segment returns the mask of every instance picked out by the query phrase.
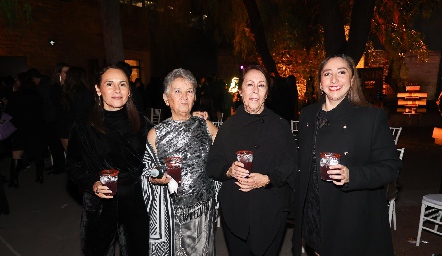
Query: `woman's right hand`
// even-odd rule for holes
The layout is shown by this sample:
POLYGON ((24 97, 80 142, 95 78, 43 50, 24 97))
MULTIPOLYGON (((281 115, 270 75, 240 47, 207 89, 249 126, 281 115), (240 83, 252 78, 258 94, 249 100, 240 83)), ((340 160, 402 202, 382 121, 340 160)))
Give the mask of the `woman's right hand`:
POLYGON ((248 170, 243 168, 244 166, 244 164, 238 161, 234 161, 236 162, 233 162, 231 167, 228 170, 226 174, 228 177, 232 177, 236 179, 248 177, 249 176, 249 172, 248 170))
POLYGON ((170 176, 165 173, 162 177, 163 178, 158 179, 153 177, 150 177, 149 180, 152 184, 160 185, 164 185, 168 184, 171 179, 171 176, 170 176))
POLYGON ((93 190, 97 196, 104 199, 109 199, 114 197, 105 194, 112 193, 112 192, 108 187, 103 185, 100 181, 98 181, 93 184, 93 190))

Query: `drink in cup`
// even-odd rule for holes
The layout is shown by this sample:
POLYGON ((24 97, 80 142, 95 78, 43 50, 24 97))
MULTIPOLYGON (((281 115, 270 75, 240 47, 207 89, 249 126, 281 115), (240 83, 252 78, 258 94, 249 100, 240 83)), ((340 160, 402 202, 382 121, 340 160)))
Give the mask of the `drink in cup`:
POLYGON ((113 193, 105 193, 105 195, 112 196, 114 196, 117 192, 117 187, 118 175, 119 171, 115 169, 110 169, 108 170, 102 170, 100 173, 100 182, 104 185, 108 187, 112 192, 113 193))
POLYGON ((340 163, 340 161, 341 155, 337 153, 327 152, 321 152, 320 155, 320 171, 321 179, 325 181, 332 181, 332 180, 327 173, 327 172, 330 168, 329 169, 330 165, 336 165, 340 163))
POLYGON ((238 161, 244 164, 244 169, 247 169, 251 174, 252 170, 253 154, 253 152, 249 150, 241 150, 236 152, 238 161))
POLYGON ((170 157, 166 157, 164 161, 167 169, 167 174, 171 176, 179 185, 181 181, 182 163, 182 157, 172 156, 170 157))

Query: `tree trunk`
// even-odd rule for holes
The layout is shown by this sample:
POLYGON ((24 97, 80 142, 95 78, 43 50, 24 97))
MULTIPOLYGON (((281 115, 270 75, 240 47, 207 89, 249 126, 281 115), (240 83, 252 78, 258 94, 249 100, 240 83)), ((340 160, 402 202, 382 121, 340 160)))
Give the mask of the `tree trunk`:
POLYGON ((345 54, 353 58, 356 64, 358 63, 362 56, 367 42, 374 10, 375 0, 354 0, 352 10, 349 38, 347 43, 345 36, 344 23, 338 0, 320 0, 320 8, 322 17, 321 21, 324 29, 324 45, 327 56, 332 56, 338 54, 345 54))
POLYGON ((102 26, 102 30, 105 50, 106 64, 115 64, 119 61, 124 61, 124 51, 120 18, 120 4, 118 0, 99 0, 100 18, 102 26))
POLYGON ((321 21, 324 31, 324 47, 326 52, 326 56, 331 56, 344 53, 347 44, 345 36, 344 24, 342 14, 339 5, 338 0, 320 0, 320 9, 321 21))
POLYGON ((256 48, 260 56, 265 67, 269 73, 273 73, 276 77, 280 77, 278 72, 275 63, 268 47, 265 35, 261 17, 258 6, 255 0, 243 0, 246 9, 248 14, 251 26, 251 33, 255 36, 252 39, 255 43, 256 48))
POLYGON ((348 44, 345 53, 354 59, 355 63, 357 64, 363 55, 370 31, 372 17, 374 12, 375 0, 354 0, 353 8, 352 9, 350 29, 348 44))

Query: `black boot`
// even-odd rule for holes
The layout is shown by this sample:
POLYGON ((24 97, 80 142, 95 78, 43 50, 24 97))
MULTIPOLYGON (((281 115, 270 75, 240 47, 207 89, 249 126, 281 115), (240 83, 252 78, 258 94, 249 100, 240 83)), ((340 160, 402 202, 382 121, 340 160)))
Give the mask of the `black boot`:
POLYGON ((35 163, 36 167, 36 177, 35 182, 42 183, 44 182, 43 171, 45 167, 44 166, 44 162, 38 163, 37 162, 35 163))
POLYGON ((18 180, 18 176, 21 166, 21 159, 11 159, 10 168, 10 180, 9 182, 8 187, 13 187, 17 188, 19 187, 18 180))

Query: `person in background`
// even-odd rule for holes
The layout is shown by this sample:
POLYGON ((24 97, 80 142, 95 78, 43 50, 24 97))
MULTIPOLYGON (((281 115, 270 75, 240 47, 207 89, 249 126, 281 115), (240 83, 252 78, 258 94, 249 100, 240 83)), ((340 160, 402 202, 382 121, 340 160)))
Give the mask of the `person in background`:
POLYGON ((129 79, 129 81, 131 84, 131 92, 133 100, 134 103, 138 111, 142 112, 144 110, 144 106, 143 95, 141 94, 140 93, 135 84, 130 80, 132 75, 132 67, 127 62, 123 61, 119 61, 117 64, 117 66, 121 67, 125 72, 129 79))
POLYGON ((73 66, 67 71, 64 84, 62 88, 61 100, 62 114, 60 117, 57 130, 65 151, 67 150, 69 134, 72 127, 75 122, 87 119, 94 104, 94 96, 87 86, 87 79, 86 71, 82 68, 73 66))
MULTIPOLYGON (((10 212, 9 203, 4 190, 3 183, 7 182, 6 177, 0 173, 1 174, 0 179, 0 215, 5 214, 3 215, 8 215, 10 212)), ((3 111, 3 103, 0 99, 0 116, 2 115, 3 111)), ((0 93, 0 98, 1 100, 2 96, 0 93)), ((1 144, 4 141, 0 141, 1 144)), ((2 86, 1 83, 0 86, 2 86)))
POLYGON ((43 122, 45 134, 44 139, 45 139, 45 143, 48 147, 52 157, 53 165, 47 168, 54 171, 54 173, 64 171, 65 159, 64 150, 61 142, 58 136, 57 137, 56 126, 57 110, 55 105, 51 99, 51 86, 49 77, 41 74, 36 68, 30 68, 27 72, 37 86, 37 90, 40 94, 43 100, 43 122))
POLYGON ((295 217, 295 229, 293 235, 293 255, 301 256, 302 238, 309 255, 334 256, 373 256, 394 256, 389 224, 385 185, 397 179, 402 163, 398 156, 387 121, 385 110, 372 107, 365 101, 359 77, 353 60, 347 55, 337 55, 326 58, 321 64, 318 73, 319 88, 322 94, 319 102, 303 108, 300 117, 298 138, 299 146, 300 171, 297 181, 297 195, 295 217), (341 154, 340 164, 333 164, 327 173, 331 181, 325 181, 320 178, 320 152, 331 152, 341 154))
POLYGON ((19 188, 18 176, 20 171, 23 167, 22 160, 23 155, 26 154, 30 160, 34 160, 36 171, 36 182, 43 183, 44 159, 45 146, 44 137, 44 127, 42 122, 43 116, 43 100, 38 92, 35 84, 29 74, 23 72, 18 74, 13 88, 13 92, 10 97, 5 108, 5 112, 12 116, 11 122, 17 129, 11 136, 12 154, 11 158, 9 187, 19 188))
POLYGON ((221 127, 210 151, 206 167, 206 171, 209 177, 222 182, 219 197, 221 221, 229 254, 233 256, 254 255, 266 255, 271 256, 278 255, 281 246, 292 198, 295 172, 297 164, 297 152, 294 138, 291 132, 288 122, 268 108, 264 104, 268 94, 269 77, 264 68, 258 65, 250 65, 244 69, 239 90, 243 104, 238 107, 235 114, 225 121, 221 127), (236 152, 242 150, 253 150, 253 166, 251 171, 246 170, 244 164, 238 161, 236 152))
POLYGON ((111 65, 104 68, 99 72, 96 86, 96 101, 89 120, 76 122, 71 130, 67 152, 66 169, 69 176, 83 191, 83 209, 81 226, 82 255, 114 255, 115 241, 119 240, 120 255, 135 256, 149 256, 149 217, 144 204, 141 184, 142 162, 144 153, 146 148, 147 134, 152 125, 135 107, 132 98, 129 80, 122 68, 115 65, 111 65), (117 191, 115 196, 107 195, 111 190, 100 182, 99 171, 113 169, 119 170, 117 185, 117 191))
POLYGON ((49 91, 49 99, 51 104, 55 106, 55 121, 51 122, 54 126, 55 133, 54 133, 57 137, 58 143, 52 140, 53 134, 50 138, 50 142, 52 145, 52 149, 50 148, 53 158, 58 158, 54 161, 54 165, 48 168, 50 171, 47 175, 56 175, 64 172, 65 154, 66 150, 63 146, 60 134, 60 130, 59 128, 64 121, 63 120, 64 116, 63 109, 61 102, 63 87, 66 77, 67 72, 70 67, 68 64, 62 62, 56 64, 56 70, 51 79, 51 83, 49 91), (61 165, 61 161, 63 161, 63 165, 61 165), (57 161, 60 164, 55 164, 57 161), (64 156, 62 159, 60 155, 64 156), (60 144, 61 146, 61 153, 60 150, 60 144))
MULTIPOLYGON (((175 69, 164 78, 164 90, 163 99, 170 108, 172 116, 162 122, 149 132, 148 140, 163 166, 165 158, 175 156, 182 157, 181 185, 171 196, 171 208, 173 218, 169 221, 173 228, 173 234, 170 240, 173 245, 171 255, 215 255, 216 196, 217 187, 215 182, 207 176, 205 169, 208 153, 218 129, 209 121, 197 116, 192 116, 191 112, 195 99, 195 94, 197 82, 190 71, 183 69, 175 69)), ((161 179, 150 178, 152 183, 163 184, 174 183, 168 175, 164 175, 161 179)), ((160 255, 155 250, 151 255, 160 255)), ((160 215, 166 213, 161 211, 160 215)))

